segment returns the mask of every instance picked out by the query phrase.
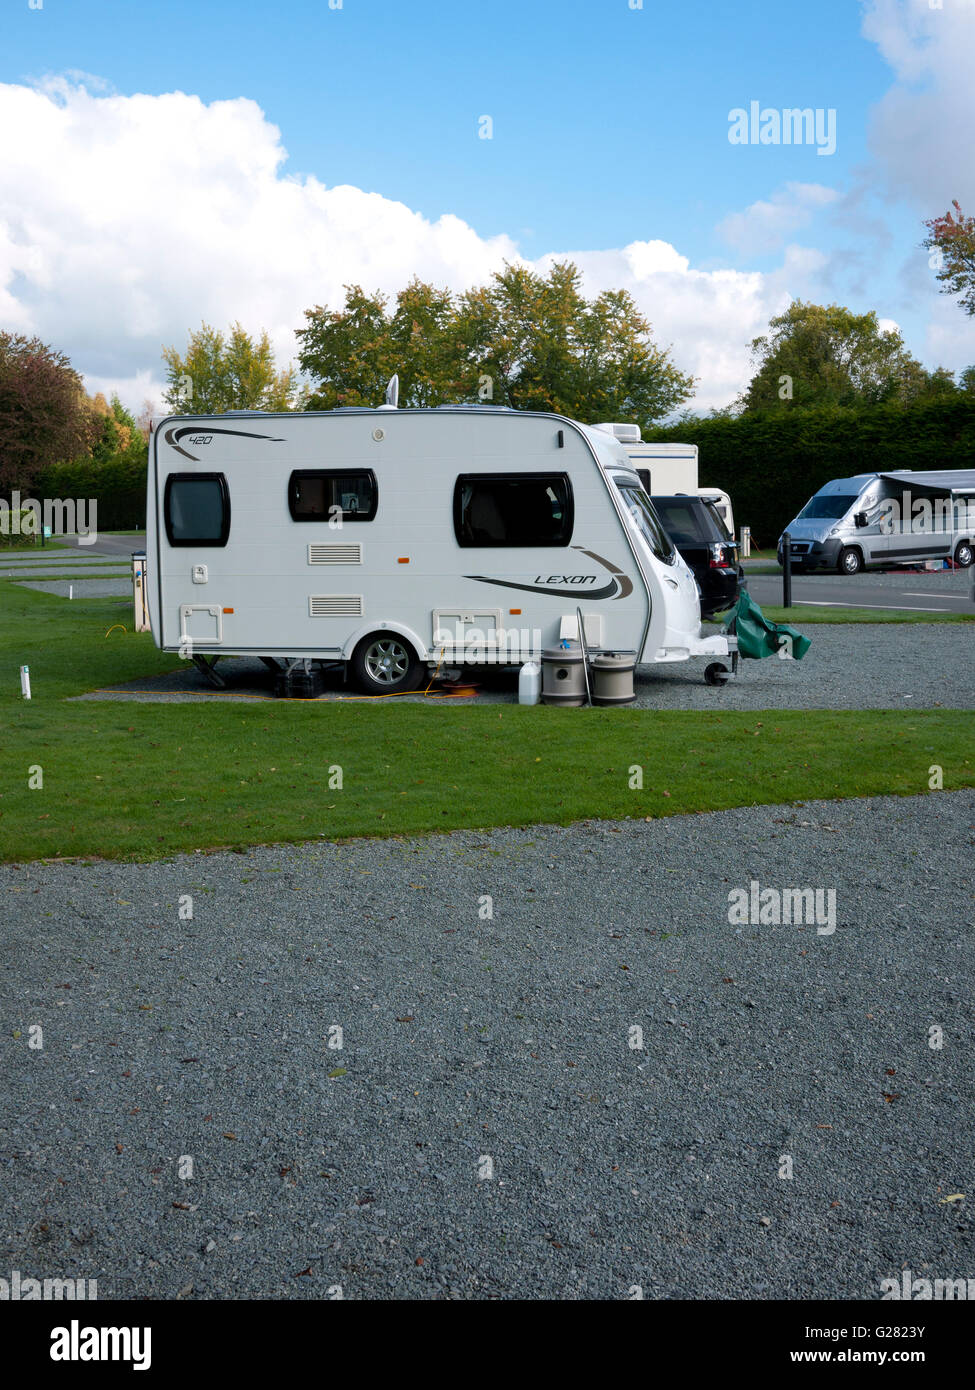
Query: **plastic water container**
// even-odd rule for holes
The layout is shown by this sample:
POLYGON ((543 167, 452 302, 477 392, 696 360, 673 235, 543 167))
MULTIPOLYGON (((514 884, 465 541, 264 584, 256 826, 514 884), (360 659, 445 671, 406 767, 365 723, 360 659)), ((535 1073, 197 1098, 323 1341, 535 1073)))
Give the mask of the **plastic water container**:
POLYGON ((611 706, 632 703, 636 697, 634 689, 634 673, 637 655, 636 651, 624 652, 614 652, 602 651, 595 655, 592 662, 593 672, 593 704, 599 706, 611 706))
POLYGON ((586 699, 586 673, 583 654, 579 644, 574 640, 565 642, 557 648, 542 649, 542 702, 548 705, 562 705, 568 707, 578 707, 583 705, 586 699))
POLYGON ((518 690, 519 705, 535 705, 539 703, 541 690, 541 669, 537 662, 529 661, 522 665, 519 673, 518 690))

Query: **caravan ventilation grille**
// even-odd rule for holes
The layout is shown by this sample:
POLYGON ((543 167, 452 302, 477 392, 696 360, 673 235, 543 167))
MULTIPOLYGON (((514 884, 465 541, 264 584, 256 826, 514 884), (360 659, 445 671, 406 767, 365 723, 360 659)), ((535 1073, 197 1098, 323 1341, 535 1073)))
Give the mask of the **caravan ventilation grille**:
POLYGON ((360 543, 335 543, 308 544, 308 563, 312 565, 347 564, 362 564, 362 548, 360 543))
POLYGON ((311 617, 346 616, 361 616, 363 612, 363 597, 358 595, 331 594, 333 595, 310 595, 309 600, 309 613, 311 617))

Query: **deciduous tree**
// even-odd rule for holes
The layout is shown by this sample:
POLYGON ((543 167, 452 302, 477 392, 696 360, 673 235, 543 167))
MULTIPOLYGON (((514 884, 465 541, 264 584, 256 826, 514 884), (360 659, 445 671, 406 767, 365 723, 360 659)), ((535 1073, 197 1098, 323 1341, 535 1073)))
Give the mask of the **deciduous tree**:
POLYGON ((0 332, 0 488, 26 488, 43 468, 85 454, 98 433, 79 375, 74 371, 66 355, 51 348, 35 338, 0 332))
POLYGON ((625 290, 607 291, 588 302, 582 293, 580 271, 570 263, 555 263, 546 277, 524 266, 506 265, 489 283, 456 296, 415 279, 397 295, 393 311, 385 295, 367 295, 360 286, 347 286, 345 307, 338 311, 319 306, 306 312, 306 326, 298 331, 301 367, 317 382, 309 401, 315 408, 379 404, 390 375, 400 374, 400 404, 414 406, 474 402, 557 412, 590 422, 611 418, 649 421, 669 414, 690 395, 694 381, 674 364, 668 352, 652 342, 650 326, 625 290))
POLYGON ((975 217, 965 216, 957 200, 953 200, 952 209, 940 216, 924 222, 929 234, 921 244, 932 252, 931 263, 937 278, 942 284, 942 293, 959 297, 959 306, 969 315, 975 314, 975 217))
POLYGON ((840 305, 822 306, 795 300, 784 313, 770 320, 768 333, 751 341, 756 372, 738 404, 747 412, 800 406, 873 404, 896 399, 906 400, 945 391, 944 370, 931 375, 907 350, 898 330, 881 330, 875 311, 859 315, 840 305))
POLYGON ((167 371, 167 387, 163 397, 167 407, 175 413, 196 414, 218 414, 233 410, 258 409, 272 411, 288 411, 300 403, 296 373, 290 365, 282 371, 277 371, 272 345, 265 329, 255 341, 238 322, 231 326, 229 337, 203 322, 201 329, 191 333, 186 353, 181 355, 173 346, 162 349, 167 371))

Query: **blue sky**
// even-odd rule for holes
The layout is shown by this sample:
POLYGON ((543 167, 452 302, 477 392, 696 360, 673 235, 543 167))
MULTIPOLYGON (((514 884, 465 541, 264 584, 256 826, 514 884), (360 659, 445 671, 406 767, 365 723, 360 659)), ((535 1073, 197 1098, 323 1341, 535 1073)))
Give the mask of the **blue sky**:
MULTIPOLYGON (((638 299, 678 357, 709 377, 713 404, 736 373, 733 332, 743 344, 790 295, 839 300, 897 322, 922 361, 958 367, 975 360, 972 333, 962 314, 941 297, 920 250, 921 218, 939 213, 973 181, 967 137, 924 164, 925 128, 946 129, 966 95, 952 56, 961 37, 975 39, 972 0, 944 0, 949 14, 931 14, 927 0, 819 0, 811 6, 748 0, 736 4, 621 0, 492 0, 490 6, 441 0, 346 0, 334 11, 325 0, 262 3, 45 0, 40 11, 10 0, 3 5, 0 84, 37 91, 57 77, 94 98, 68 144, 44 143, 36 176, 53 190, 85 124, 89 145, 120 152, 115 194, 141 200, 192 188, 201 221, 222 215, 224 165, 213 136, 217 103, 255 102, 263 118, 259 131, 247 120, 226 138, 271 147, 273 126, 288 157, 272 171, 281 207, 292 195, 285 185, 350 186, 379 196, 378 223, 399 202, 434 226, 443 216, 459 219, 490 252, 416 248, 416 273, 455 285, 482 280, 481 267, 513 249, 528 261, 563 252, 580 253, 592 290, 613 279, 612 254, 639 243, 658 248, 629 258, 638 299), (837 149, 825 158, 812 146, 730 145, 728 113, 755 100, 764 108, 809 107, 836 111, 837 149), (159 151, 161 106, 136 106, 126 118, 106 100, 178 93, 198 98, 211 133, 205 162, 187 148, 182 179, 178 151, 159 151), (121 128, 145 120, 146 165, 132 168, 132 147, 121 128), (695 307, 681 320, 679 271, 656 244, 672 247, 695 307), (713 328, 728 339, 721 353, 708 343, 707 293, 715 297, 713 328), (477 138, 482 115, 493 120, 493 139, 477 138), (725 286, 721 271, 742 277, 725 286)), ((6 277, 18 307, 48 335, 63 293, 75 364, 101 381, 153 378, 137 312, 123 314, 131 361, 84 328, 77 287, 63 282, 73 259, 66 249, 32 285, 30 268, 13 256, 6 277)), ((394 229, 361 254, 362 230, 350 241, 330 211, 322 224, 312 196, 294 216, 309 218, 308 237, 333 241, 292 292, 295 309, 331 298, 349 276, 391 289, 407 261, 382 256, 394 229)), ((246 317, 248 291, 229 278, 220 291, 186 299, 169 335, 179 341, 198 319, 246 317)), ((213 241, 198 248, 203 283, 213 241)), ((129 279, 144 280, 153 268, 134 264, 129 279)), ((192 237, 181 222, 185 255, 193 256, 192 237)), ((96 159, 92 174, 105 179, 106 161, 96 159)), ((273 247, 254 244, 253 256, 262 259, 273 247)))

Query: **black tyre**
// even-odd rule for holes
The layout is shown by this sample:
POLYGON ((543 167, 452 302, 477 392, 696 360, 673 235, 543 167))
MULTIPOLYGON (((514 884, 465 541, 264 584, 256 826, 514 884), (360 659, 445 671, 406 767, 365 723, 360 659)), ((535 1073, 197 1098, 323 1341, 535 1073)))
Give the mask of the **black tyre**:
POLYGON ((955 564, 960 568, 967 568, 972 565, 974 556, 971 542, 963 541, 957 545, 954 557, 955 564))
POLYGON ((707 684, 713 686, 720 686, 725 684, 728 678, 728 668, 720 663, 716 662, 708 665, 705 670, 704 675, 707 684))
POLYGON ((837 566, 838 573, 846 575, 854 575, 862 569, 863 563, 862 555, 858 549, 851 547, 847 547, 842 550, 839 556, 837 566))
POLYGON ((351 673, 356 684, 364 693, 372 695, 391 695, 413 691, 420 685, 423 672, 423 667, 412 645, 400 635, 389 632, 374 632, 361 640, 354 651, 351 661, 351 673))

